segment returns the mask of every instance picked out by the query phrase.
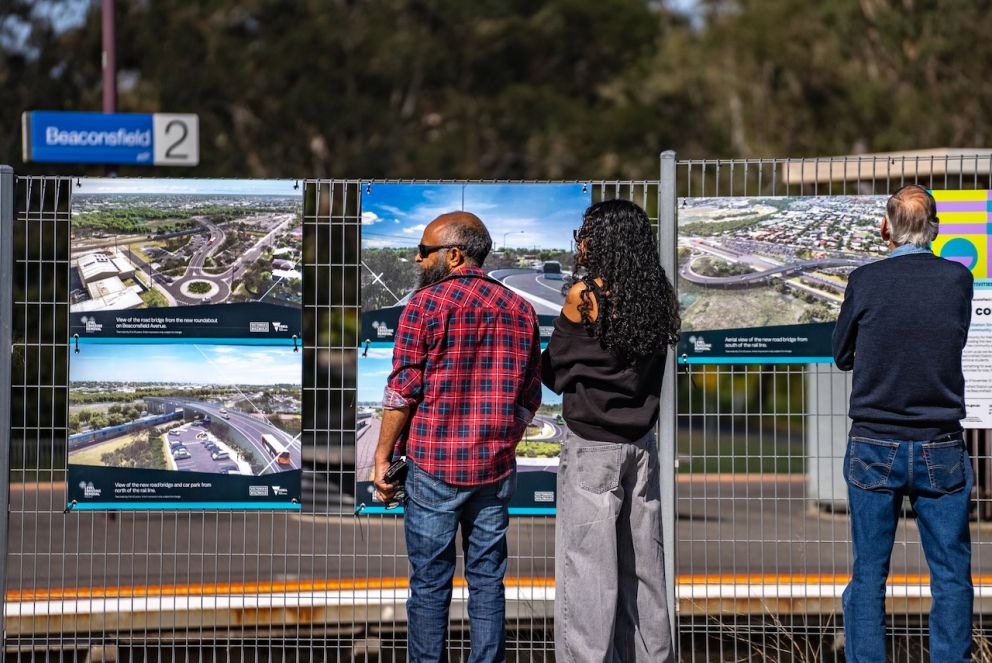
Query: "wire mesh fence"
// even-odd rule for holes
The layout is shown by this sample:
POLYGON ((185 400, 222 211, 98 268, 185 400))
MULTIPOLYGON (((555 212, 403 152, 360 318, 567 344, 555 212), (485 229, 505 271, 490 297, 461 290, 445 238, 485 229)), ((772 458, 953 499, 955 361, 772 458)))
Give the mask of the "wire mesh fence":
MULTIPOLYGON (((6 647, 9 660, 116 658, 120 660, 405 660, 406 561, 401 520, 392 515, 355 513, 355 440, 361 275, 362 195, 377 183, 357 180, 304 181, 303 514, 231 512, 64 512, 68 397, 69 238, 74 181, 68 178, 21 177, 15 187, 9 534, 7 549, 6 647)), ((850 569, 850 542, 841 475, 849 379, 827 364, 680 365, 676 377, 676 471, 671 480, 681 661, 843 660, 839 595, 850 569)), ((712 161, 680 161, 676 173, 676 209, 695 198, 882 195, 911 180, 933 188, 992 188, 992 156, 949 159, 884 159, 712 161)), ((554 520, 521 516, 511 521, 508 585, 508 660, 552 661, 554 520)), ((891 648, 895 660, 918 661, 926 647, 927 571, 911 516, 900 523, 889 599, 891 648)), ((979 476, 973 529, 978 643, 983 648, 990 624, 984 614, 992 458, 984 431, 968 435, 979 476)), ((662 216, 662 182, 586 182, 592 201, 622 196, 643 206, 655 224, 662 216)), ((456 581, 450 642, 453 661, 468 658, 465 583, 456 581)))
MULTIPOLYGON (((355 495, 357 356, 359 352, 361 197, 378 182, 309 180, 303 183, 304 280, 303 399, 303 513, 75 511, 65 514, 68 369, 74 351, 67 332, 71 265, 69 235, 75 179, 34 177, 16 179, 13 273, 14 346, 12 383, 9 541, 7 548, 7 658, 118 658, 133 660, 224 658, 234 660, 405 660, 405 607, 408 568, 400 519, 392 515, 362 513, 355 495)), ((553 519, 522 516, 511 521, 508 581, 508 658, 537 661, 552 659, 553 519)), ((630 197, 657 214, 656 182, 590 182, 585 185, 591 198, 630 197)), ((465 584, 457 579, 450 642, 452 661, 468 658, 465 584)))
MULTIPOLYGON (((683 661, 780 660, 843 661, 841 594, 851 569, 850 534, 842 466, 846 440, 850 378, 828 363, 761 363, 742 365, 693 364, 680 366, 678 390, 678 539, 679 625, 683 661)), ((904 184, 917 183, 932 189, 987 189, 992 187, 992 158, 964 154, 945 157, 851 157, 835 159, 686 161, 678 163, 678 209, 683 216, 710 199, 765 199, 830 197, 849 202, 864 196, 886 196, 904 184)), ((930 603, 929 574, 913 515, 907 505, 897 531, 886 603, 891 661, 928 661, 927 618, 930 603)), ((987 430, 969 430, 966 436, 977 474, 971 529, 976 596, 976 654, 981 661, 988 657, 988 564, 989 455, 987 430)), ((761 253, 753 224, 734 224, 730 214, 712 235, 761 253)), ((754 310, 764 304, 747 289, 725 293, 735 310, 754 310)), ((684 308, 699 291, 688 282, 680 293, 684 308)), ((871 233, 876 233, 880 215, 872 219, 871 233)), ((830 235, 820 245, 830 250, 830 235)), ((680 254, 680 267, 690 257, 680 254)))

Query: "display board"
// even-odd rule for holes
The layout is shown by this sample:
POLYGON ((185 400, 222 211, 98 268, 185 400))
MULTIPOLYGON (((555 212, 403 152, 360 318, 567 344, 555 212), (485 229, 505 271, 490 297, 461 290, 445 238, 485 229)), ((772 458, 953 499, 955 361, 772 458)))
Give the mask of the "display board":
MULTIPOLYGON (((803 197, 687 198, 678 203, 678 286, 683 326, 678 353, 681 363, 832 363, 831 336, 843 299, 849 274, 860 266, 887 257, 890 248, 881 239, 879 227, 889 196, 807 196, 803 197)), ((988 368, 992 363, 992 282, 988 273, 992 219, 992 192, 984 190, 934 190, 940 230, 931 247, 936 255, 968 266, 975 279, 974 305, 968 343, 962 359, 966 378, 967 417, 962 424, 970 428, 992 428, 992 380, 988 368)))
POLYGON ((992 190, 934 190, 933 194, 937 202, 937 208, 941 232, 933 243, 934 252, 947 259, 959 262, 972 271, 975 287, 971 322, 968 339, 962 360, 966 387, 965 394, 967 417, 961 424, 966 428, 992 429, 992 314, 992 281, 989 277, 990 229, 992 225, 992 190))
POLYGON ((74 188, 70 245, 70 361, 69 374, 68 503, 75 509, 300 509, 302 386, 302 198, 294 181, 232 180, 83 179, 74 188))
MULTIPOLYGON (((363 347, 358 363, 356 509, 366 512, 384 512, 383 504, 375 502, 372 487, 374 451, 377 443, 383 392, 391 367, 393 339, 399 316, 418 284, 419 268, 415 260, 416 247, 427 224, 442 213, 459 210, 474 212, 486 224, 495 245, 483 269, 533 304, 540 321, 542 342, 546 342, 564 301, 562 289, 573 270, 574 252, 573 230, 581 226, 583 212, 592 203, 588 187, 581 184, 373 184, 362 197, 362 317, 363 347)), ((518 487, 511 506, 511 514, 553 514, 559 445, 566 430, 561 414, 561 398, 545 388, 542 407, 517 449, 518 487)))
POLYGON ((830 336, 842 302, 849 273, 858 267, 885 256, 889 250, 878 234, 887 196, 808 196, 748 198, 688 198, 680 201, 678 211, 678 290, 682 313, 682 337, 678 351, 680 361, 692 363, 832 362, 830 336))

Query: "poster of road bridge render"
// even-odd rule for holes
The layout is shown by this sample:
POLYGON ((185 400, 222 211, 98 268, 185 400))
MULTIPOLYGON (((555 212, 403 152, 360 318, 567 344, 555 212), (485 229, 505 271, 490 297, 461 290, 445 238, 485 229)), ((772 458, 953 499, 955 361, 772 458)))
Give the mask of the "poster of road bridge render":
POLYGON ((848 275, 857 267, 886 256, 888 249, 878 233, 887 197, 881 196, 750 197, 680 198, 678 205, 678 289, 682 319, 681 341, 678 353, 680 361, 699 363, 832 362, 830 338, 843 299, 848 275))
MULTIPOLYGON (((517 448, 517 488, 510 505, 510 515, 554 515, 560 444, 567 431, 562 414, 562 397, 544 387, 540 408, 517 448)), ((383 504, 374 498, 374 453, 377 445, 382 415, 382 399, 387 380, 392 368, 392 348, 372 347, 360 354, 358 361, 358 409, 356 415, 356 510, 365 513, 402 513, 402 507, 387 510, 383 504)))
POLYGON ((362 194, 361 289, 363 341, 373 345, 392 344, 400 313, 419 282, 419 268, 415 260, 418 243, 427 224, 444 212, 463 210, 476 214, 488 227, 494 247, 483 266, 486 272, 526 298, 534 307, 540 319, 542 337, 547 340, 564 301, 562 286, 574 267, 574 244, 572 231, 581 226, 583 212, 592 203, 589 188, 580 183, 557 184, 373 184, 362 194))
POLYGON ((74 189, 70 238, 70 342, 68 436, 68 503, 75 509, 300 509, 302 398, 302 240, 301 197, 291 181, 84 179, 74 189))
MULTIPOLYGON (((849 274, 857 267, 886 257, 890 251, 878 232, 888 196, 811 196, 748 198, 688 198, 678 201, 678 287, 683 322, 679 359, 693 363, 832 362, 831 334, 844 297, 849 274)), ((987 368, 992 360, 992 282, 988 275, 989 229, 992 222, 992 192, 984 190, 934 190, 940 231, 931 248, 937 256, 966 265, 975 277, 975 304, 963 361, 966 378, 967 427, 992 427, 992 379, 987 368)))

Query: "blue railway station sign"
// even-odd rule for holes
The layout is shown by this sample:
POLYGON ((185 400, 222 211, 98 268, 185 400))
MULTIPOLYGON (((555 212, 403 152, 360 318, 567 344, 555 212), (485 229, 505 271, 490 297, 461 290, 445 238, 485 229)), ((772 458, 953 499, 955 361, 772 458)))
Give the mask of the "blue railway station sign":
POLYGON ((196 166, 199 160, 198 117, 194 114, 167 114, 109 113, 54 111, 29 111, 22 114, 23 157, 26 162, 71 163, 196 166))

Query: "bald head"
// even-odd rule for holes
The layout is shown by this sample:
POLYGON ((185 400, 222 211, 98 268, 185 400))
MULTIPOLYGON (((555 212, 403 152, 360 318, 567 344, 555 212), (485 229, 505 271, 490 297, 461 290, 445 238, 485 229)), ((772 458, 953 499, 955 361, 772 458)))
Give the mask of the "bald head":
POLYGON ((889 199, 886 206, 886 218, 888 222, 891 243, 898 245, 911 244, 925 248, 938 234, 938 224, 935 201, 931 194, 922 186, 911 184, 898 189, 889 199))
POLYGON ((429 235, 438 237, 438 244, 455 245, 460 248, 470 266, 478 267, 482 266, 492 247, 492 240, 486 227, 478 217, 470 212, 455 211, 440 215, 431 222, 425 230, 425 238, 429 235))

